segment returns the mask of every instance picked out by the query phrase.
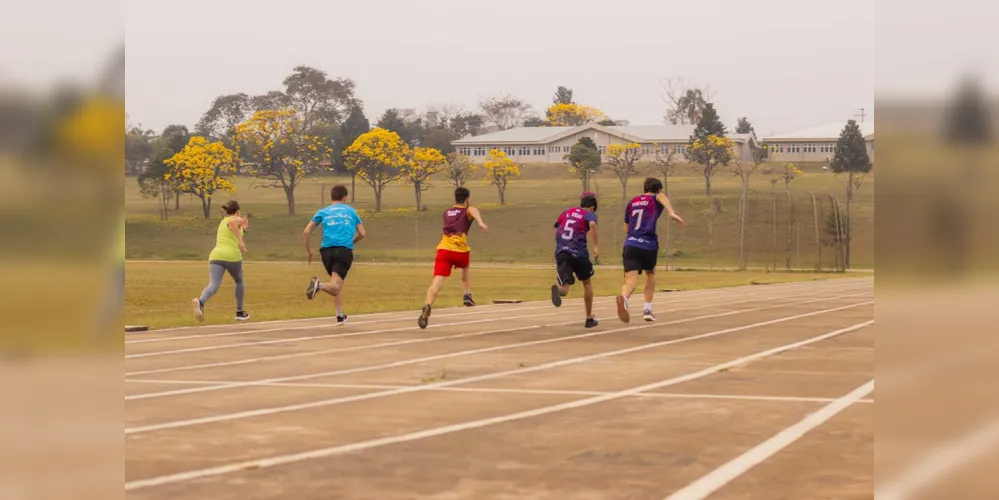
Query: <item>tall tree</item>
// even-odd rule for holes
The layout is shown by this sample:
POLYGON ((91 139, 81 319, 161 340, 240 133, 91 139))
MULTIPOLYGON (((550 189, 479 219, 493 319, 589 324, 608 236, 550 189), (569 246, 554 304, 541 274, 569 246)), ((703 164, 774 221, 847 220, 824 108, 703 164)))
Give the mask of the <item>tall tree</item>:
POLYGON ((201 200, 204 218, 209 220, 213 195, 217 192, 235 192, 235 187, 230 178, 236 171, 236 155, 220 141, 212 142, 201 136, 194 136, 181 151, 165 161, 170 168, 164 176, 165 180, 172 182, 180 192, 192 194, 201 200))
POLYGON ((702 113, 714 94, 709 85, 696 85, 686 82, 682 77, 664 78, 661 82, 662 90, 662 98, 667 107, 666 113, 664 118, 666 122, 676 125, 694 124, 699 122, 702 113))
POLYGON ((195 134, 217 140, 222 140, 229 147, 233 147, 232 138, 236 126, 245 121, 252 115, 253 111, 252 99, 245 93, 222 95, 214 99, 210 107, 200 118, 195 128, 195 134))
POLYGON ((553 98, 553 104, 573 104, 573 93, 572 89, 559 85, 553 98))
POLYGON ((618 178, 622 186, 622 200, 627 200, 627 184, 631 176, 638 175, 636 165, 643 153, 642 145, 635 143, 629 143, 624 145, 616 144, 610 144, 606 150, 607 163, 618 178))
POLYGON ((342 121, 346 114, 357 102, 354 92, 356 84, 349 78, 330 79, 325 72, 305 65, 294 68, 293 72, 283 82, 285 89, 285 95, 301 116, 304 130, 310 131, 315 122, 324 122, 331 125, 337 125, 342 121))
POLYGON ((737 123, 735 132, 739 134, 750 134, 754 133, 754 129, 747 117, 738 117, 737 123))
POLYGON ((126 133, 125 140, 125 148, 124 153, 126 173, 138 173, 144 164, 149 160, 153 150, 153 143, 155 136, 155 132, 138 126, 132 128, 126 133))
POLYGON ((164 162, 181 151, 187 145, 191 136, 185 125, 169 125, 163 131, 159 137, 152 141, 152 150, 148 166, 137 178, 140 191, 145 197, 155 197, 159 199, 161 211, 161 219, 166 221, 168 214, 169 200, 174 199, 174 210, 179 209, 179 192, 173 183, 165 179, 165 175, 171 167, 164 162))
POLYGON ((479 104, 486 122, 493 124, 501 130, 513 128, 523 123, 525 116, 531 111, 532 106, 522 99, 508 94, 501 94, 481 100, 479 104))
POLYGON ((285 193, 289 216, 296 215, 295 190, 302 180, 328 170, 333 151, 328 138, 311 133, 305 126, 303 118, 291 107, 285 109, 257 111, 252 118, 236 127, 235 138, 244 156, 248 159, 247 170, 251 175, 270 181, 269 187, 281 187, 285 193))
POLYGON ((588 137, 581 137, 578 142, 571 147, 570 152, 563 157, 565 161, 569 164, 570 171, 578 176, 582 183, 582 191, 590 191, 590 179, 599 172, 601 166, 602 160, 601 154, 592 139, 588 137))
POLYGON ((576 104, 554 104, 546 110, 548 125, 553 126, 577 126, 592 122, 596 122, 608 119, 607 115, 598 109, 593 107, 576 104))
POLYGON ((358 104, 351 108, 350 112, 342 124, 337 130, 334 143, 334 165, 341 170, 345 168, 343 157, 343 152, 359 137, 371 129, 369 122, 364 113, 362 105, 358 104))
POLYGON ((418 145, 422 129, 422 120, 413 109, 408 109, 390 108, 385 111, 376 124, 376 127, 395 132, 407 145, 412 146, 418 145))
POLYGON ((872 165, 868 154, 865 140, 859 126, 855 120, 849 120, 842 131, 836 145, 836 149, 831 164, 834 174, 848 173, 848 180, 846 185, 847 215, 845 239, 846 247, 845 264, 846 268, 850 268, 850 250, 852 237, 851 232, 852 226, 850 222, 855 176, 870 172, 872 165))
POLYGON ((358 177, 373 189, 375 197, 376 211, 381 211, 383 193, 386 186, 401 179, 404 175, 402 170, 410 159, 411 153, 409 146, 394 132, 377 127, 362 135, 347 148, 344 154, 348 170, 355 172, 358 177))
POLYGON ((712 103, 706 103, 704 110, 690 139, 685 154, 687 158, 704 177, 707 196, 712 197, 712 178, 716 174, 718 167, 727 165, 734 158, 734 145, 731 140, 726 137, 727 131, 724 125, 720 120, 712 103))

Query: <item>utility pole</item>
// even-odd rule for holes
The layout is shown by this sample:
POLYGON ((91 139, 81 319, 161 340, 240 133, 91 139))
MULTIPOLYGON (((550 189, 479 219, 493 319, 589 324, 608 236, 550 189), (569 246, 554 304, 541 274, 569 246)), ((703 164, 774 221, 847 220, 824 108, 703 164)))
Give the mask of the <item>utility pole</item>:
POLYGON ((854 117, 859 117, 860 119, 861 125, 863 125, 866 117, 865 108, 859 108, 859 113, 855 114, 854 117))

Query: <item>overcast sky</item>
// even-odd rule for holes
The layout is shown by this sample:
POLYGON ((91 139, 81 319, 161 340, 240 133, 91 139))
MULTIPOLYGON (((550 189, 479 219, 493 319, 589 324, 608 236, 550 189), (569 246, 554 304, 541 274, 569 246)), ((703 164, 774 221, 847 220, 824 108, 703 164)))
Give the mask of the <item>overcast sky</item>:
POLYGON ((731 127, 738 116, 747 115, 762 135, 853 117, 859 108, 873 109, 873 9, 871 0, 793 0, 721 1, 623 0, 509 0, 488 2, 461 0, 391 0, 346 2, 335 0, 176 0, 169 2, 131 0, 127 12, 127 105, 130 122, 159 130, 172 122, 193 126, 215 96, 231 93, 257 94, 280 88, 281 81, 298 64, 312 65, 335 77, 353 78, 372 124, 387 107, 416 107, 448 102, 474 108, 481 97, 505 91, 527 98, 542 114, 558 84, 573 88, 576 102, 595 106, 616 119, 628 119, 633 124, 661 124, 664 111, 658 80, 671 75, 711 84, 722 119, 731 127))

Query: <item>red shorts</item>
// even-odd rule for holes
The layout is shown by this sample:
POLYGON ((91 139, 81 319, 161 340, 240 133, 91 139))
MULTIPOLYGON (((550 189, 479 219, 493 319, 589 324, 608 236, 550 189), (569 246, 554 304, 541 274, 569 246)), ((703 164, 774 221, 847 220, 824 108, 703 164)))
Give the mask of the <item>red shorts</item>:
POLYGON ((464 268, 468 267, 470 260, 470 252, 456 252, 444 249, 439 249, 436 254, 434 268, 434 276, 450 277, 452 271, 452 267, 457 268, 464 268))

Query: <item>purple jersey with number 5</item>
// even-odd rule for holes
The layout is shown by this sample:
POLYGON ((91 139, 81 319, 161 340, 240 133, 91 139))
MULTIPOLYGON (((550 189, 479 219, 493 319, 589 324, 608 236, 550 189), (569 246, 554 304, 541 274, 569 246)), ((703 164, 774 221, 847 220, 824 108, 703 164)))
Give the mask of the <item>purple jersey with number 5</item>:
POLYGON ((628 234, 624 245, 647 250, 658 250, 658 239, 656 231, 658 220, 665 208, 656 198, 654 194, 643 194, 632 199, 626 207, 624 220, 628 227, 628 234))
POLYGON ((587 234, 590 229, 590 222, 597 222, 596 214, 589 210, 575 207, 564 211, 559 217, 555 225, 556 230, 556 246, 555 255, 565 251, 580 259, 589 259, 587 244, 587 234))

